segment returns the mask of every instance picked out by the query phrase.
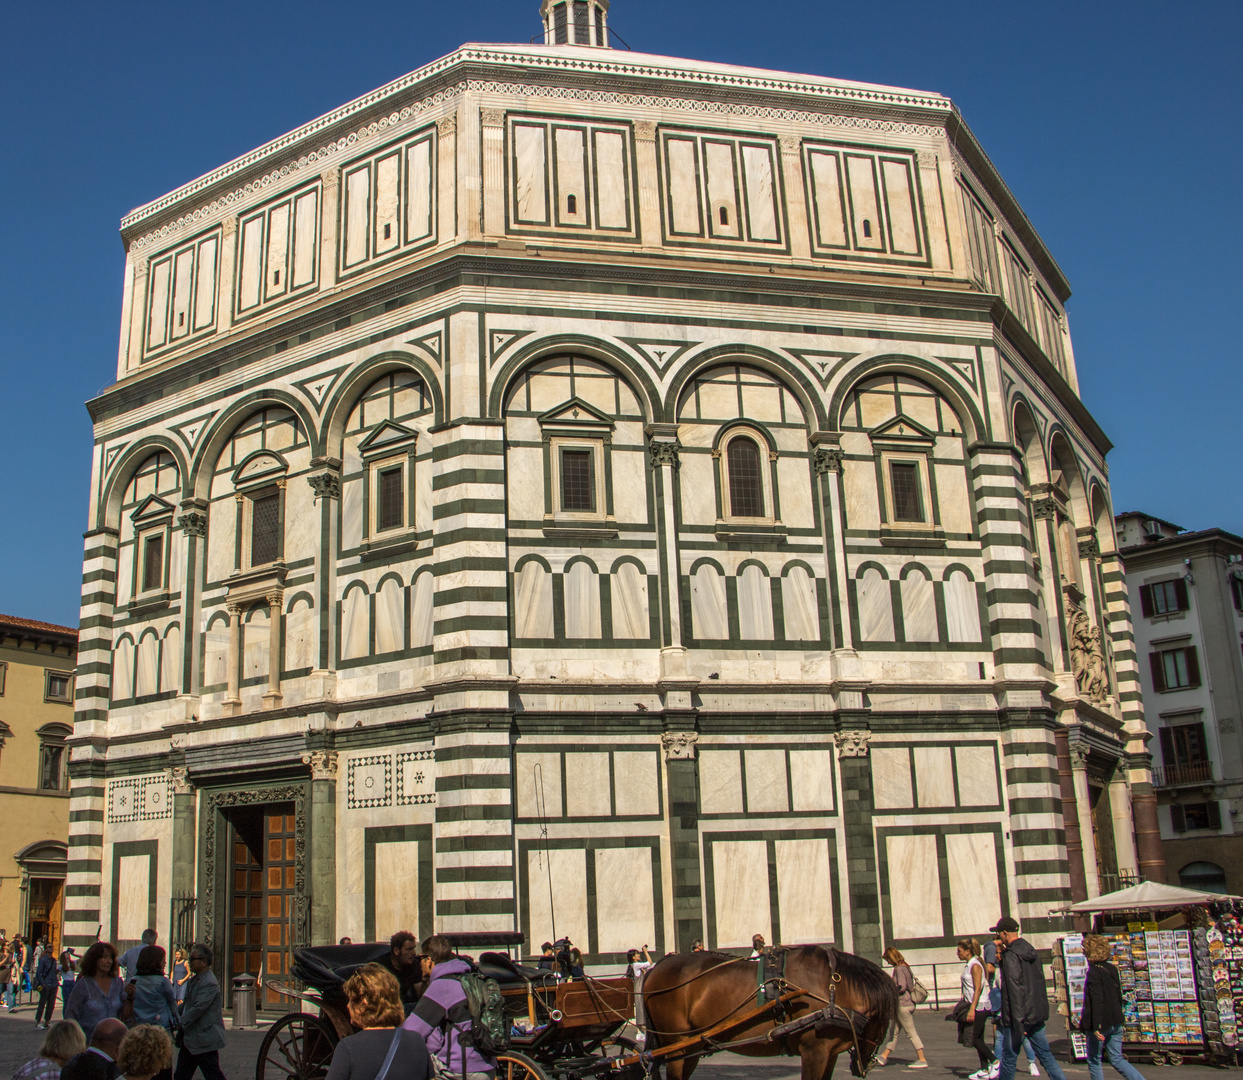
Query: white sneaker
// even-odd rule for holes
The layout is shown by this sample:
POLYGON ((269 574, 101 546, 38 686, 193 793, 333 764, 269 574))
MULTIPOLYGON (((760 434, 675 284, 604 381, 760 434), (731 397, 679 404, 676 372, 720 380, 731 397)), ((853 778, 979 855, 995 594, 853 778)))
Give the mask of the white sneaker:
POLYGON ((917 1060, 911 1063, 907 1067, 910 1069, 924 1069, 928 1067, 928 1063, 925 1061, 917 1060))
POLYGON ((996 1058, 990 1067, 988 1075, 990 1080, 997 1080, 1000 1074, 1001 1068, 1001 1060, 996 1058))
POLYGON ((1042 1076, 1036 1062, 1029 1062, 1029 1071, 1031 1076, 1036 1077, 1042 1076))
POLYGON ((989 1068, 982 1068, 970 1074, 968 1080, 988 1080, 989 1076, 989 1068))

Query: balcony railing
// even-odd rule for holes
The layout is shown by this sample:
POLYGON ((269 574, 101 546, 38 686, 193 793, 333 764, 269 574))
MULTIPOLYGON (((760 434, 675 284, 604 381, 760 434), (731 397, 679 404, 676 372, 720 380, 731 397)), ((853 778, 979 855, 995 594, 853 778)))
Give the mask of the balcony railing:
POLYGON ((1197 761, 1188 763, 1167 765, 1153 768, 1153 787, 1173 787, 1211 783, 1214 779, 1212 762, 1208 761, 1197 761))

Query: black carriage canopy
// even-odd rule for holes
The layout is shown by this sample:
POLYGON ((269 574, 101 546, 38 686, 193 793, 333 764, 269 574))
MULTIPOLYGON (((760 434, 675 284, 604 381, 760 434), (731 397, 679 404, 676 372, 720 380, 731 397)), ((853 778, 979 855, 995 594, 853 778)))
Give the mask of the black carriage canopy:
MULTIPOLYGON (((391 952, 388 941, 345 945, 330 945, 306 947, 294 950, 294 964, 290 973, 304 983, 325 992, 339 990, 347 979, 361 966, 382 961, 391 952)), ((499 984, 523 981, 537 981, 551 976, 551 972, 516 964, 507 954, 482 950, 523 946, 525 938, 520 931, 505 932, 448 932, 441 934, 449 940, 456 952, 475 955, 481 973, 496 979, 499 984)))

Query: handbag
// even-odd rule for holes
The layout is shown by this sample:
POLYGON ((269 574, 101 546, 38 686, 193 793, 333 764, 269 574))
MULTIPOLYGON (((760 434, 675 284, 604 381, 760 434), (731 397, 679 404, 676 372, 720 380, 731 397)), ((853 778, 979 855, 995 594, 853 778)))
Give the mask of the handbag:
POLYGON ((929 998, 929 990, 921 983, 919 979, 912 974, 912 988, 908 991, 908 995, 913 1005, 917 1006, 922 1004, 929 998))

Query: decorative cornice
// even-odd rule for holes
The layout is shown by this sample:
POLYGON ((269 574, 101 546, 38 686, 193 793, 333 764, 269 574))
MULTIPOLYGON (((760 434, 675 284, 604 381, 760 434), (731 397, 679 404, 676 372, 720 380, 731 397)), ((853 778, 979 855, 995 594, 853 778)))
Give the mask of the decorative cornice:
POLYGON ((661 738, 665 761, 694 760, 696 755, 697 732, 670 731, 662 733, 661 738))
POLYGON ((839 758, 856 758, 869 756, 869 746, 871 731, 867 730, 851 730, 834 733, 839 758))

